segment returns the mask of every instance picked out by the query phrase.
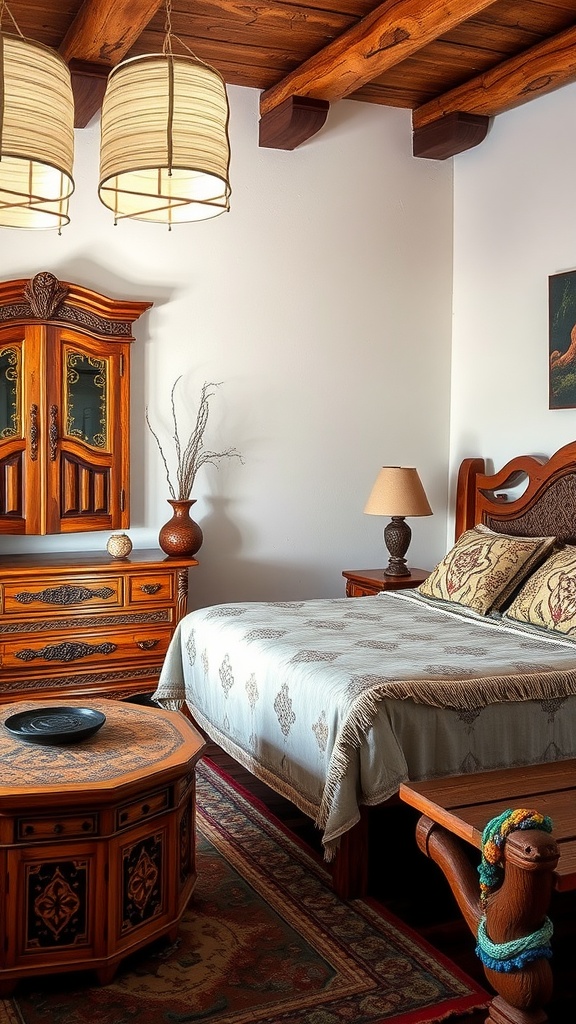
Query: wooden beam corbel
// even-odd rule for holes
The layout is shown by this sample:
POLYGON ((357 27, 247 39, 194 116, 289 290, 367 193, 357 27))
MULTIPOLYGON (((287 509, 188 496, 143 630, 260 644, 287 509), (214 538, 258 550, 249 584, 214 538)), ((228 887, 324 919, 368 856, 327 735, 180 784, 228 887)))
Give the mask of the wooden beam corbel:
POLYGON ((280 104, 261 117, 259 124, 259 147, 292 150, 313 136, 324 126, 329 110, 329 103, 324 100, 317 100, 306 97, 290 96, 280 104))
MULTIPOLYGON (((447 5, 445 0, 428 0, 426 18, 422 18, 422 0, 388 0, 273 86, 263 92, 260 101, 261 122, 272 119, 268 116, 288 100, 301 102, 305 98, 330 102, 340 100, 356 91, 443 34, 490 6, 494 0, 461 0, 456 4, 447 5)), ((260 146, 274 146, 271 142, 261 141, 260 146)), ((269 129, 265 126, 261 133, 266 138, 269 129)), ((296 148, 292 145, 274 148, 296 148)), ((311 136, 302 135, 300 142, 311 136)))
POLYGON ((85 127, 101 106, 107 76, 111 68, 122 60, 162 4, 162 0, 85 0, 59 48, 59 53, 71 69, 75 106, 75 127, 85 127))
POLYGON ((454 112, 413 131, 413 156, 441 160, 448 158, 472 148, 484 141, 489 128, 491 119, 484 115, 469 114, 464 112, 454 112))
POLYGON ((72 59, 69 62, 74 100, 74 127, 86 127, 94 115, 101 107, 104 95, 110 66, 72 59))

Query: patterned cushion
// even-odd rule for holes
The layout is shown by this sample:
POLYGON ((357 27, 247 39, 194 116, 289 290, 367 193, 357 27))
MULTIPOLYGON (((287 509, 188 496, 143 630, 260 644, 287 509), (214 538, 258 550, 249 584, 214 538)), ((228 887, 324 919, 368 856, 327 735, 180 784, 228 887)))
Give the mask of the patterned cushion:
POLYGON ((566 546, 550 556, 538 570, 527 580, 507 611, 505 617, 522 622, 529 623, 567 634, 576 635, 576 546, 566 546))
POLYGON ((480 523, 460 536, 456 544, 418 589, 421 594, 430 598, 458 603, 466 606, 483 615, 500 608, 524 580, 530 571, 552 551, 556 539, 552 537, 517 537, 495 533, 480 523))

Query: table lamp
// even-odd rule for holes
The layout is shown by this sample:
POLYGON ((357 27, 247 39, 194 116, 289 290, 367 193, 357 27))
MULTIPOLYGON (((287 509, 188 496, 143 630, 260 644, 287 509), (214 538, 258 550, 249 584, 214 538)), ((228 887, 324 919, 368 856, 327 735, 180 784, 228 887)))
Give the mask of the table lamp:
POLYGON ((433 514, 417 471, 411 467, 386 466, 380 469, 364 509, 365 513, 375 515, 390 515, 392 520, 384 528, 384 539, 390 558, 384 574, 388 576, 410 576, 410 571, 406 565, 405 556, 409 546, 412 534, 409 526, 405 521, 405 516, 427 516, 433 514))

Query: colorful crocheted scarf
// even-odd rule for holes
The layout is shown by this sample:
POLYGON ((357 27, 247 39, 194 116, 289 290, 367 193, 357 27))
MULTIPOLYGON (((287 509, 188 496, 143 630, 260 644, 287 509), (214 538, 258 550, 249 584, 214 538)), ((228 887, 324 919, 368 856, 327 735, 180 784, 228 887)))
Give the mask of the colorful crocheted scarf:
POLYGON ((498 816, 489 821, 483 832, 482 839, 482 860, 479 867, 481 900, 484 901, 489 893, 501 884, 503 873, 502 848, 507 836, 514 830, 538 829, 551 833, 553 826, 550 818, 534 810, 519 809, 513 810, 508 809, 498 816))
MULTIPOLYGON (((519 809, 506 811, 489 821, 482 834, 482 859, 479 867, 481 902, 485 904, 488 894, 501 884, 504 870, 502 848, 506 837, 514 830, 538 829, 551 833, 553 827, 551 818, 532 810, 519 809)), ((482 916, 479 925, 476 952, 483 964, 493 970, 506 973, 521 969, 533 960, 551 957, 550 941, 552 934, 552 924, 548 917, 538 930, 529 935, 503 943, 492 943, 486 931, 486 917, 482 916)))

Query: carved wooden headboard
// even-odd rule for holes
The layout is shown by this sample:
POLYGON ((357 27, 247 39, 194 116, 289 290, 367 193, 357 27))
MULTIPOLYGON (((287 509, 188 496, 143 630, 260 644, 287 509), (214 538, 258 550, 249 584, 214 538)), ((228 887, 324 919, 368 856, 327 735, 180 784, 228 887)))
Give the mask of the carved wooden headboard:
POLYGON ((462 462, 458 477, 456 507, 456 537, 479 522, 501 533, 528 536, 555 536, 564 542, 576 543, 576 442, 571 442, 560 449, 547 460, 529 456, 520 456, 509 461, 497 474, 486 474, 484 460, 480 458, 467 459, 462 462), (507 488, 513 488, 528 481, 522 495, 509 499, 500 493, 507 488))

